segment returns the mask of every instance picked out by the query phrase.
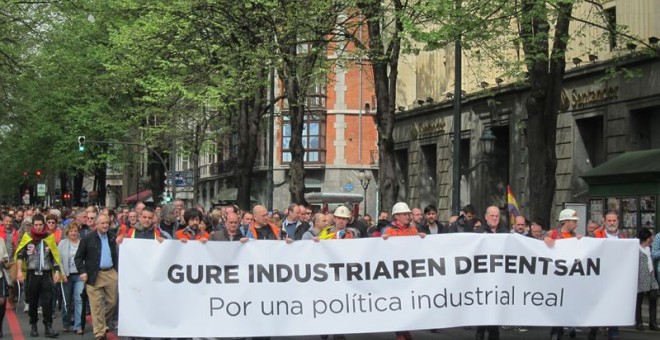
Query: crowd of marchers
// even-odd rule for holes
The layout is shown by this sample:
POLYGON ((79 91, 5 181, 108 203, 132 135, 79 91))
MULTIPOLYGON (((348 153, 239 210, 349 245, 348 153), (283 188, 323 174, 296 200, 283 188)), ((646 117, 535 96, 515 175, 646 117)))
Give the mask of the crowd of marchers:
MULTIPOLYGON (((201 207, 186 208, 183 200, 177 200, 170 204, 153 208, 139 202, 132 207, 121 207, 116 210, 92 206, 70 209, 58 208, 3 207, 1 211, 0 246, 0 332, 6 309, 14 310, 22 303, 24 312, 28 313, 32 337, 39 336, 38 322, 40 314, 45 337, 56 338, 58 333, 53 326, 54 315, 61 313, 62 331, 84 334, 86 330, 86 314, 91 316, 93 333, 96 339, 105 339, 107 333, 115 331, 117 323, 118 253, 124 238, 152 239, 158 242, 175 239, 184 242, 233 241, 246 243, 252 240, 281 240, 287 242, 321 241, 335 239, 412 236, 424 238, 428 235, 451 233, 516 233, 542 241, 551 248, 557 239, 589 237, 614 239, 637 238, 639 242, 639 272, 635 321, 637 330, 645 330, 641 310, 644 297, 648 299, 649 312, 648 329, 658 332, 656 305, 660 267, 660 238, 648 229, 641 228, 637 235, 627 235, 620 231, 618 212, 610 211, 605 214, 602 225, 588 220, 585 236, 576 232, 579 218, 576 211, 566 208, 559 213, 556 226, 546 228, 536 221, 530 221, 522 216, 514 217, 512 228, 500 218, 500 208, 489 206, 481 220, 472 205, 465 206, 459 216, 452 216, 445 225, 438 220, 438 209, 433 205, 412 209, 404 202, 398 202, 388 211, 381 211, 375 221, 369 215, 359 216, 343 205, 330 212, 313 212, 311 207, 291 203, 284 211, 269 210, 262 204, 244 212, 234 206, 220 206, 207 212, 201 207)), ((476 339, 500 339, 500 326, 476 326, 476 339)), ((618 327, 590 328, 587 339, 595 339, 600 333, 611 339, 619 338, 618 327)), ((551 339, 562 339, 565 327, 553 327, 550 332, 551 339)), ((397 340, 412 339, 411 332, 396 332, 397 340)), ((569 337, 575 338, 575 329, 569 328, 569 337)), ((524 332, 525 328, 517 325, 516 330, 524 332)), ((334 335, 334 339, 343 339, 343 335, 334 335)))

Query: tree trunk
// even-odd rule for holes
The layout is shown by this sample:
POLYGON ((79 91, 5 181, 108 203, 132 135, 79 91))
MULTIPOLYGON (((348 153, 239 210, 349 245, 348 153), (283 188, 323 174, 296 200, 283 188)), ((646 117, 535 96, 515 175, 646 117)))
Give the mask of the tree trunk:
POLYGON ((199 203, 200 193, 200 180, 199 182, 200 176, 199 162, 201 150, 200 152, 201 145, 198 145, 191 154, 191 166, 193 177, 193 184, 192 182, 193 190, 193 198, 192 202, 199 203))
MULTIPOLYGON (((303 204, 307 203, 304 197, 305 186, 304 181, 305 172, 304 169, 304 148, 302 142, 302 136, 304 121, 305 107, 301 100, 302 96, 300 86, 295 69, 295 65, 290 65, 285 80, 286 88, 286 95, 289 107, 289 115, 291 127, 291 134, 290 147, 292 159, 290 164, 289 173, 289 190, 291 199, 291 203, 303 204)), ((293 45, 289 50, 290 55, 295 59, 296 51, 296 45, 293 45)))
POLYGON ((74 191, 73 199, 75 203, 75 205, 79 206, 83 205, 81 201, 81 195, 83 187, 84 173, 84 171, 80 170, 79 170, 74 178, 74 184, 73 182, 74 189, 73 187, 74 191))
MULTIPOLYGON (((235 172, 235 180, 237 184, 237 194, 236 203, 241 209, 248 210, 251 208, 251 192, 252 178, 254 165, 258 151, 258 139, 263 108, 263 99, 265 92, 265 87, 259 87, 255 94, 252 98, 242 100, 239 106, 238 115, 238 126, 243 128, 247 126, 247 134, 244 129, 238 135, 239 143, 238 147, 237 162, 235 172)), ((263 75, 265 72, 259 72, 263 75)))
POLYGON ((99 166, 95 172, 95 178, 96 186, 95 190, 97 194, 97 204, 101 206, 106 206, 106 188, 107 170, 107 166, 99 166))
POLYGON ((545 228, 553 228, 551 215, 556 185, 556 171, 557 165, 556 152, 557 120, 565 67, 565 57, 572 3, 566 2, 557 4, 559 11, 553 39, 552 49, 550 50, 548 40, 549 28, 547 9, 532 0, 525 0, 523 12, 528 14, 522 16, 521 36, 527 60, 527 66, 530 76, 530 96, 527 100, 526 105, 528 116, 527 129, 528 133, 527 144, 529 157, 530 217, 539 219, 545 228), (549 61, 545 58, 538 58, 539 54, 548 56, 549 61))
MULTIPOLYGON (((381 22, 386 19, 380 1, 365 1, 358 4, 366 19, 369 36, 368 47, 368 53, 372 66, 377 101, 376 112, 376 120, 378 132, 379 162, 378 185, 380 200, 380 210, 389 211, 396 202, 399 189, 398 175, 396 171, 396 162, 393 136, 396 96, 396 84, 398 76, 398 63, 400 51, 400 38, 399 33, 403 31, 403 26, 400 20, 396 19, 391 38, 387 47, 383 41, 381 22)), ((403 10, 403 4, 398 0, 393 1, 395 16, 403 10)))

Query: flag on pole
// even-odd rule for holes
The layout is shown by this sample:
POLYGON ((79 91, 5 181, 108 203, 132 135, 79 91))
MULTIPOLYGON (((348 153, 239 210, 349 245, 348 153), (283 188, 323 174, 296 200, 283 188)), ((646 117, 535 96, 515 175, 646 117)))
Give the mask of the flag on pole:
POLYGON ((507 196, 508 208, 510 216, 510 221, 512 221, 512 224, 515 217, 520 216, 520 213, 518 204, 516 199, 514 196, 510 186, 508 184, 507 187, 507 196))

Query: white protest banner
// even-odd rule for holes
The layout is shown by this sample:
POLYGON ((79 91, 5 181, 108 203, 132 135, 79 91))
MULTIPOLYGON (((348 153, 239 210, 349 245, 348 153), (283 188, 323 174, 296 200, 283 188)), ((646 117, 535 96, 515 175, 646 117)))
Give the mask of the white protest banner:
POLYGON ((284 241, 212 242, 208 243, 125 239, 120 248, 119 281, 119 335, 146 337, 245 337, 377 332, 440 328, 477 325, 576 326, 612 326, 633 324, 638 264, 638 240, 605 240, 589 238, 558 240, 554 248, 549 248, 541 241, 517 235, 486 235, 465 233, 420 237, 379 238, 350 240, 300 241, 287 245, 284 241))

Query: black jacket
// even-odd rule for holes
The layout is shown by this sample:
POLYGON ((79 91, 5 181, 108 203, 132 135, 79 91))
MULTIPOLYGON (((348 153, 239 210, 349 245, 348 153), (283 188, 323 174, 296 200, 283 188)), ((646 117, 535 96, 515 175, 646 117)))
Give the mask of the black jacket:
MULTIPOLYGON (((98 233, 93 231, 88 233, 81 241, 77 252, 74 259, 75 264, 77 269, 80 274, 86 273, 88 277, 87 280, 87 284, 94 285, 100 268, 101 250, 101 241, 98 235, 98 233)), ((118 256, 117 252, 116 239, 114 235, 108 233, 108 240, 114 269, 118 269, 118 256)))
MULTIPOLYGON (((429 226, 428 227, 426 220, 421 223, 416 227, 417 231, 422 233, 429 234, 430 236, 431 232, 429 226)), ((437 221, 436 220, 436 224, 438 227, 438 233, 436 234, 442 234, 447 233, 447 230, 443 224, 437 221)))

